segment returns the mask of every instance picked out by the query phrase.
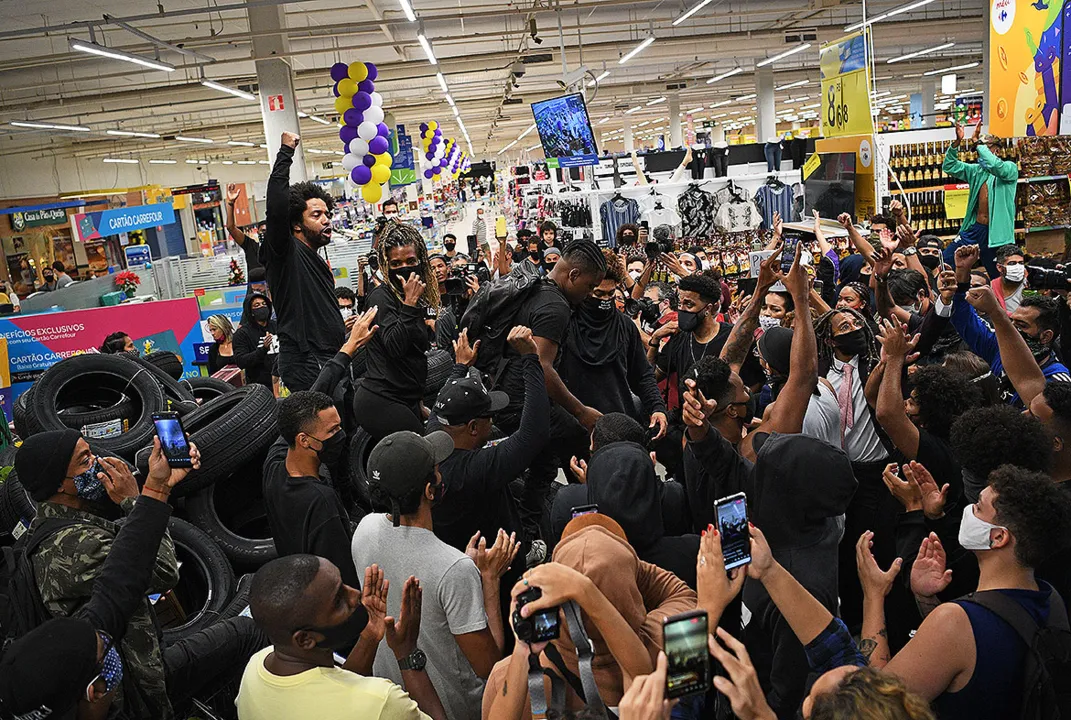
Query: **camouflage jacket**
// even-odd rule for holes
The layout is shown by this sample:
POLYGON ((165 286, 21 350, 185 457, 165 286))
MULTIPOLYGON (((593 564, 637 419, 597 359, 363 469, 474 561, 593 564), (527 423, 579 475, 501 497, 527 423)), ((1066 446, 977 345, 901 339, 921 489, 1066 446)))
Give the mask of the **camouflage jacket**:
MULTIPOLYGON (((42 601, 53 617, 71 616, 89 600, 94 584, 119 529, 117 524, 89 512, 50 502, 42 502, 31 531, 48 517, 80 521, 78 526, 64 528, 42 543, 33 557, 33 567, 42 601)), ((132 615, 120 647, 125 673, 138 692, 127 692, 130 687, 125 678, 115 703, 127 716, 171 720, 173 713, 166 692, 163 656, 151 605, 146 597, 144 606, 132 615)), ((165 532, 159 548, 149 593, 165 593, 177 584, 179 575, 174 546, 169 534, 165 532)), ((126 515, 133 507, 133 498, 124 501, 122 507, 126 515)))

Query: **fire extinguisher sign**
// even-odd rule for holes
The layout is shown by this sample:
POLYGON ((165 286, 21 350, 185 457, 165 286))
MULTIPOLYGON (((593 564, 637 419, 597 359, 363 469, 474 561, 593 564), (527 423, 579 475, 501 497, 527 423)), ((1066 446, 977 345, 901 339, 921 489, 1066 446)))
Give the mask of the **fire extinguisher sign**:
POLYGON ((268 98, 268 109, 272 112, 280 111, 284 110, 284 106, 283 95, 270 95, 268 98))

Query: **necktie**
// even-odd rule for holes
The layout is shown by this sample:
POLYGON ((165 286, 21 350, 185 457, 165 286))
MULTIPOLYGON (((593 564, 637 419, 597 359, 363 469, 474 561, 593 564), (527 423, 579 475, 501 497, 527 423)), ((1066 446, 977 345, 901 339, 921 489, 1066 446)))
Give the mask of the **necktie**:
POLYGON ((838 393, 837 398, 841 419, 841 424, 840 431, 842 445, 844 440, 845 432, 853 428, 854 422, 854 408, 852 394, 853 372, 853 366, 849 363, 844 363, 842 367, 842 372, 843 378, 838 393))

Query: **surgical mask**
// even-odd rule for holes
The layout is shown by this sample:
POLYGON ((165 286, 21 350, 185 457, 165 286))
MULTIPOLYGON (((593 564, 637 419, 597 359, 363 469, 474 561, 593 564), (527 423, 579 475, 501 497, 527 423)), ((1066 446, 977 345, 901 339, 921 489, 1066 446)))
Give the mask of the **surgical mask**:
POLYGON ((705 311, 705 305, 703 310, 695 312, 682 310, 678 310, 678 326, 680 330, 687 332, 693 332, 699 325, 701 316, 705 311))
POLYGON ((118 687, 123 678, 123 664, 117 649, 113 644, 105 655, 98 675, 91 681, 87 687, 87 698, 88 696, 88 688, 95 684, 98 679, 104 681, 105 687, 105 694, 111 692, 118 687))
POLYGON ((934 255, 920 255, 918 257, 919 261, 927 270, 932 271, 938 268, 941 263, 941 257, 934 255))
POLYGON ((628 273, 630 277, 633 281, 637 281, 642 275, 642 271, 637 270, 633 270, 628 273))
POLYGON ((917 307, 913 304, 908 305, 899 305, 898 307, 903 310, 909 313, 916 314, 919 312, 917 307))
POLYGON ((339 309, 341 316, 344 320, 347 319, 353 315, 353 307, 340 307, 339 309))
POLYGON ((780 327, 780 319, 770 316, 760 315, 758 320, 760 328, 765 332, 775 327, 780 327))
POLYGON ((78 475, 72 477, 78 496, 87 501, 98 501, 103 499, 108 494, 102 482, 98 477, 98 473, 104 472, 98 458, 94 458, 93 462, 89 469, 78 475))
POLYGON ((857 329, 847 333, 833 337, 833 341, 836 347, 845 354, 852 356, 856 356, 866 351, 868 346, 864 329, 857 329))
POLYGON ((1018 264, 1016 265, 1009 265, 1005 267, 1004 276, 1009 282, 1016 283, 1021 283, 1025 277, 1025 265, 1018 264))
POLYGON ((337 461, 342 455, 346 447, 347 435, 345 431, 341 429, 333 435, 323 440, 311 436, 322 444, 320 450, 315 450, 320 461, 327 465, 331 465, 337 461))
POLYGON ((318 648, 339 651, 347 651, 355 645, 361 633, 368 622, 367 610, 359 603, 348 618, 337 625, 328 627, 309 627, 305 630, 322 634, 325 638, 317 644, 318 648))
POLYGON ((271 316, 271 309, 266 306, 263 306, 252 309, 252 317, 256 322, 261 323, 268 321, 271 316))
POLYGON ((384 212, 384 217, 388 220, 389 220, 397 218, 398 214, 397 212, 384 212))
POLYGON ((994 525, 975 516, 973 504, 964 507, 958 535, 959 544, 966 550, 988 550, 992 548, 991 529, 1007 529, 1002 526, 994 525))
POLYGON ((419 275, 419 267, 404 267, 402 268, 395 268, 388 271, 391 280, 400 291, 404 286, 405 282, 409 279, 409 276, 415 273, 419 275))

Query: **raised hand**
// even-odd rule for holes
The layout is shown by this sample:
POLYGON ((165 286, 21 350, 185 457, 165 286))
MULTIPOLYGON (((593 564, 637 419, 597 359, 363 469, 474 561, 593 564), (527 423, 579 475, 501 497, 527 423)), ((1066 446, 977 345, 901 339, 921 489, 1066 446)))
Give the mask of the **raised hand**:
POLYGON ((916 461, 911 461, 903 466, 903 470, 908 482, 917 486, 925 516, 932 520, 938 519, 944 515, 944 511, 950 486, 948 482, 939 488, 931 473, 920 463, 916 461))
POLYGON ((585 460, 572 456, 570 460, 570 468, 577 477, 580 484, 586 484, 587 464, 585 460))
POLYGON ((903 359, 906 363, 916 359, 917 355, 913 351, 920 339, 919 333, 909 339, 906 334, 901 323, 886 319, 882 321, 877 339, 881 345, 887 358, 892 359, 903 359))
POLYGON ((707 400, 701 391, 697 388, 694 380, 688 378, 685 382, 686 388, 682 400, 682 413, 685 424, 694 427, 705 427, 707 418, 717 409, 717 401, 707 400))
POLYGON ((241 193, 241 187, 233 183, 227 184, 226 193, 226 200, 228 204, 234 204, 240 195, 241 193))
POLYGON ((955 265, 957 269, 969 271, 978 261, 980 254, 978 245, 965 245, 957 247, 954 256, 955 265))
POLYGON ((520 546, 515 533, 507 535, 501 528, 491 549, 487 547, 487 542, 478 531, 470 540, 466 548, 465 552, 475 563, 483 579, 497 583, 512 563, 520 546))
POLYGON ((986 315, 994 315, 1002 310, 992 290, 989 286, 984 285, 972 288, 966 293, 966 299, 975 309, 978 313, 986 315))
POLYGON ((385 620, 387 611, 387 600, 389 583, 380 567, 374 564, 365 570, 364 582, 361 589, 361 602, 367 612, 369 620, 365 631, 370 633, 377 644, 384 637, 386 630, 385 620))
POLYGON ((779 270, 780 260, 784 245, 781 243, 776 246, 769 257, 761 262, 756 284, 756 292, 761 288, 768 289, 777 282, 779 275, 779 270))
POLYGON ((725 566, 720 534, 711 524, 702 534, 696 565, 697 581, 698 608, 706 610, 712 619, 719 616, 742 588, 746 572, 745 567, 737 567, 727 573, 725 566))
POLYGON ((951 582, 952 576, 952 570, 946 568, 946 554, 936 533, 931 532, 928 537, 924 538, 920 546, 919 552, 913 564, 910 577, 911 588, 914 595, 925 597, 932 597, 945 590, 951 582))
POLYGON ((767 703, 755 670, 745 646, 719 626, 714 633, 708 637, 708 648, 711 654, 728 673, 728 677, 717 675, 713 678, 714 687, 729 699, 733 711, 739 720, 773 720, 777 717, 767 703))
POLYGON ((189 443, 192 468, 170 468, 162 450, 159 436, 154 436, 153 447, 149 460, 149 474, 146 480, 146 486, 163 493, 168 493, 193 470, 199 469, 201 465, 200 461, 201 457, 199 451, 194 443, 189 443))
POLYGON ((403 290, 404 296, 403 303, 411 307, 415 307, 426 289, 426 285, 423 281, 418 273, 414 270, 403 284, 403 290))
POLYGON ((641 675, 634 678, 632 683, 621 699, 618 707, 620 720, 669 720, 671 711, 677 700, 668 700, 664 699, 668 662, 664 652, 659 652, 654 672, 649 675, 641 675))
POLYGON ((378 329, 378 326, 372 324, 378 311, 378 307, 374 306, 358 316, 350 316, 355 319, 351 328, 348 341, 354 348, 354 350, 364 346, 368 342, 378 329))
POLYGON ((874 535, 873 531, 866 531, 860 537, 856 545, 857 568, 863 591, 864 597, 883 597, 887 596, 902 565, 902 558, 896 558, 888 571, 882 571, 878 566, 871 549, 874 535))
POLYGON ((281 138, 281 144, 292 148, 296 148, 300 141, 300 136, 294 133, 283 131, 281 138))
POLYGON ((909 225, 898 225, 896 229, 896 234, 898 242, 898 249, 905 249, 916 245, 918 238, 921 234, 921 230, 919 233, 913 232, 909 225))
POLYGON ((809 277, 805 270, 801 265, 802 243, 797 243, 795 249, 795 253, 792 264, 788 273, 782 273, 777 270, 777 277, 791 294, 795 298, 803 298, 809 291, 809 277))
POLYGON ((940 273, 938 280, 938 290, 943 304, 948 305, 952 303, 955 294, 958 288, 958 283, 955 271, 947 269, 940 273))
POLYGON ((475 344, 470 346, 467 333, 467 327, 461 331, 457 340, 453 342, 453 346, 455 353, 456 362, 463 365, 471 367, 477 356, 480 341, 478 339, 475 344))
POLYGON ((521 355, 530 354, 538 354, 538 349, 535 343, 531 329, 527 327, 518 325, 512 328, 507 337, 507 341, 514 350, 521 355))
POLYGON ((389 615, 384 619, 385 627, 385 635, 388 646, 394 653, 397 660, 410 656, 417 647, 421 615, 422 597, 422 590, 418 580, 411 575, 404 585, 400 610, 397 619, 389 615))
POLYGON ((922 500, 918 485, 914 482, 902 480, 897 476, 898 468, 897 463, 890 463, 885 468, 882 476, 884 483, 891 493, 904 507, 906 512, 910 512, 922 509, 922 500))
POLYGON ((849 229, 853 226, 852 219, 851 215, 847 213, 842 213, 838 215, 837 220, 845 229, 849 229))

